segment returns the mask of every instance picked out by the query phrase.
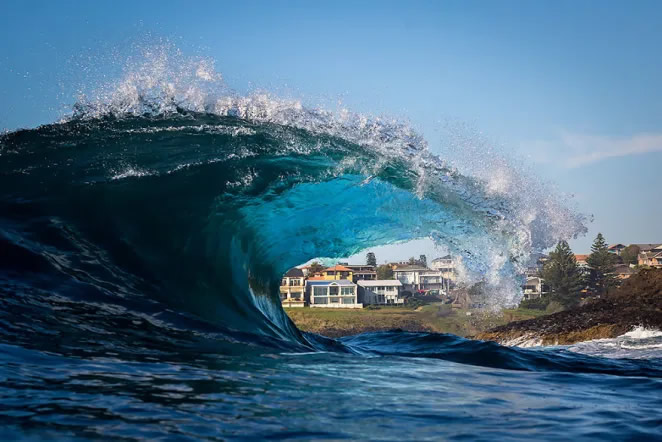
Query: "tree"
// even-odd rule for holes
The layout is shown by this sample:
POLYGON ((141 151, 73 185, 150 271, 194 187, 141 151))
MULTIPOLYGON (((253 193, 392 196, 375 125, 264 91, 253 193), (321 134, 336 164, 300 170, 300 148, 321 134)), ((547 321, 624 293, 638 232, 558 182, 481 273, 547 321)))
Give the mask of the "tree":
POLYGON ((381 265, 376 269, 377 275, 377 279, 381 280, 392 279, 393 279, 393 271, 390 265, 381 265))
POLYGON ((548 261, 545 264, 541 272, 541 276, 552 293, 563 305, 570 306, 575 304, 579 301, 578 296, 584 286, 584 283, 581 270, 578 265, 574 255, 566 241, 559 241, 554 251, 550 253, 548 261))
POLYGON ((638 262, 638 255, 641 249, 636 245, 630 245, 621 251, 621 256, 624 264, 632 264, 636 265, 638 262))
POLYGON ((420 255, 419 260, 419 264, 422 266, 427 268, 427 260, 426 255, 420 255))
POLYGON ((409 258, 408 263, 410 265, 416 265, 417 262, 415 258, 413 256, 409 258))
POLYGON ((319 262, 315 261, 316 262, 311 263, 309 267, 309 271, 308 276, 311 276, 317 273, 320 273, 324 268, 319 262))
POLYGON ((591 268, 589 283, 589 287, 598 295, 603 295, 611 288, 617 285, 616 279, 613 273, 613 269, 616 259, 614 255, 609 252, 607 244, 602 234, 599 232, 591 247, 592 252, 587 259, 587 263, 591 268))
POLYGON ((374 266, 378 265, 377 264, 377 261, 374 253, 372 252, 368 252, 366 256, 366 261, 367 265, 374 266))

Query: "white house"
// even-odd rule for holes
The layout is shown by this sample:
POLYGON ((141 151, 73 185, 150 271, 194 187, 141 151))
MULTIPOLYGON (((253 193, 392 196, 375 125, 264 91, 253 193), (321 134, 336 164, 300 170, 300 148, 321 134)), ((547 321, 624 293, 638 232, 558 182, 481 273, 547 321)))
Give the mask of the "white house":
POLYGON ((306 297, 310 307, 341 308, 363 308, 362 304, 358 302, 357 285, 346 279, 338 280, 306 280, 306 297))
POLYGON ((532 299, 541 297, 543 293, 543 279, 536 277, 527 277, 526 282, 522 287, 524 296, 524 299, 532 299))
POLYGON ((280 297, 283 307, 304 307, 304 274, 302 270, 296 267, 289 270, 282 278, 280 289, 280 297))
POLYGON ((402 283, 404 290, 428 290, 432 289, 443 290, 444 286, 442 272, 436 270, 432 270, 424 267, 404 265, 394 269, 394 277, 402 283))
POLYGON ((361 280, 357 282, 358 288, 358 298, 361 303, 366 304, 373 304, 388 305, 403 304, 405 300, 400 297, 400 292, 403 284, 397 280, 361 280))

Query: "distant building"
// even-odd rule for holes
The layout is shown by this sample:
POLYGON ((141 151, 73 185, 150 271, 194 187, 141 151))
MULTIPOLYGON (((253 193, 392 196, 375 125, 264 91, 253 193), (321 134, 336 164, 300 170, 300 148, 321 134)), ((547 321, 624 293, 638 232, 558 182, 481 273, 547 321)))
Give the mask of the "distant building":
POLYGON ((590 267, 587 261, 587 260, 590 255, 586 254, 576 254, 575 256, 574 254, 577 263, 580 268, 584 270, 589 269, 590 269, 590 267))
POLYGON ((400 297, 400 292, 403 284, 397 280, 362 280, 357 282, 358 288, 358 299, 362 304, 391 305, 403 304, 405 300, 400 297))
POLYGON ((450 255, 446 255, 446 256, 432 260, 430 264, 430 269, 435 270, 441 272, 443 277, 454 281, 456 277, 456 270, 455 263, 450 255))
POLYGON ((362 304, 358 302, 357 285, 346 279, 336 280, 309 280, 306 281, 306 299, 310 307, 343 308, 363 308, 362 304))
POLYGON ((522 287, 525 300, 539 298, 544 294, 543 283, 543 279, 538 277, 527 277, 525 284, 522 287))
POLYGON ((280 289, 280 297, 283 307, 304 307, 305 304, 304 297, 305 284, 304 279, 304 274, 302 270, 296 267, 289 270, 282 278, 280 289))
POLYGON ((370 265, 343 265, 347 268, 353 272, 352 280, 355 284, 362 280, 376 280, 377 276, 374 266, 370 265))
POLYGON ((616 264, 613 269, 613 273, 615 277, 621 280, 627 279, 628 278, 635 273, 636 273, 635 269, 631 268, 628 264, 616 264))
POLYGON ((403 289, 411 291, 420 290, 444 290, 444 280, 440 271, 433 270, 420 266, 398 265, 394 271, 394 277, 403 284, 403 289))
POLYGON ((353 278, 353 271, 350 269, 342 265, 336 265, 331 267, 324 269, 321 273, 324 280, 343 280, 341 279, 352 280, 353 278))
POLYGON ((613 244, 608 247, 608 251, 618 256, 620 256, 621 253, 624 248, 625 250, 626 246, 623 244, 619 244, 613 244))
POLYGON ((642 250, 642 246, 637 244, 640 248, 640 252, 638 255, 638 266, 644 266, 658 268, 662 268, 662 244, 658 245, 648 245, 647 250, 642 250))

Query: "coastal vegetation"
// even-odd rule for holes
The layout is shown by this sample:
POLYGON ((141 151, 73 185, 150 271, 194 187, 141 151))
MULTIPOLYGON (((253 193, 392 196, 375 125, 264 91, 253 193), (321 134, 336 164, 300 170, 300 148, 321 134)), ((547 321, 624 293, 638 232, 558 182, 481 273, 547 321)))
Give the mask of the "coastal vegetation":
POLYGON ((452 308, 449 304, 434 303, 421 306, 392 307, 388 306, 359 309, 347 309, 317 308, 313 309, 289 308, 284 309, 299 329, 332 337, 339 337, 374 331, 399 329, 407 331, 450 333, 460 336, 472 336, 494 327, 514 321, 529 319, 545 315, 544 311, 519 308, 504 310, 498 314, 473 310, 452 308))
POLYGON ((594 298, 580 307, 533 319, 514 322, 496 327, 488 332, 477 334, 478 339, 497 341, 503 343, 518 339, 533 339, 544 345, 561 345, 594 339, 613 338, 621 335, 638 326, 653 329, 662 329, 662 269, 643 269, 622 283, 621 287, 600 298, 594 298))
MULTIPOLYGON (((544 310, 548 313, 553 313, 566 309, 573 308, 590 298, 604 296, 611 290, 617 288, 620 282, 614 274, 614 266, 618 263, 619 257, 610 251, 607 242, 602 234, 598 233, 591 247, 591 253, 586 260, 587 267, 582 268, 578 263, 574 254, 566 241, 559 241, 554 251, 550 252, 549 257, 538 274, 545 281, 546 293, 539 297, 522 301, 521 306, 525 308, 544 310)), ((628 251, 627 259, 632 260, 631 255, 638 251, 638 246, 630 247, 623 249, 628 251)))

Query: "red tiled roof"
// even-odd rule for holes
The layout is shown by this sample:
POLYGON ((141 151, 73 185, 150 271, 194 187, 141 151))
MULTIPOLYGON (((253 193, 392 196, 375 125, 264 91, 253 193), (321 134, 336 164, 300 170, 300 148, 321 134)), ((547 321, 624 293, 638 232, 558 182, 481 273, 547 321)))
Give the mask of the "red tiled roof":
POLYGON ((315 276, 307 278, 309 280, 322 280, 326 279, 322 276, 315 276))
POLYGON ((352 270, 345 267, 341 265, 335 265, 337 266, 330 267, 325 269, 324 271, 338 271, 351 272, 352 270))
POLYGON ((586 261, 586 259, 591 255, 585 254, 575 254, 575 257, 576 261, 586 261))

